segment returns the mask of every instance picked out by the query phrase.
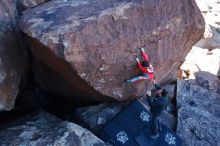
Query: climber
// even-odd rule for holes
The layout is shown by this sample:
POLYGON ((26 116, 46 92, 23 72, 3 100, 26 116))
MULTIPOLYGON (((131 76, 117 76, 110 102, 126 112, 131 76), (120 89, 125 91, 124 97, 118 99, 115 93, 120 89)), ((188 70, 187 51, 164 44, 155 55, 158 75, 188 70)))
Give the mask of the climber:
POLYGON ((165 89, 161 88, 161 86, 157 84, 154 84, 154 85, 156 89, 156 93, 155 97, 153 97, 151 96, 151 92, 148 91, 146 96, 147 98, 148 103, 151 109, 150 110, 152 114, 151 130, 152 130, 151 134, 151 138, 154 138, 152 139, 159 137, 159 132, 162 132, 162 128, 159 119, 159 117, 162 113, 164 109, 168 103, 168 99, 167 95, 168 93, 165 89))
POLYGON ((154 80, 154 70, 152 66, 149 62, 148 55, 145 53, 144 48, 141 48, 141 54, 143 58, 143 62, 141 64, 140 61, 137 57, 136 60, 138 68, 143 72, 141 73, 140 74, 140 75, 126 80, 127 83, 136 82, 142 80, 154 80))

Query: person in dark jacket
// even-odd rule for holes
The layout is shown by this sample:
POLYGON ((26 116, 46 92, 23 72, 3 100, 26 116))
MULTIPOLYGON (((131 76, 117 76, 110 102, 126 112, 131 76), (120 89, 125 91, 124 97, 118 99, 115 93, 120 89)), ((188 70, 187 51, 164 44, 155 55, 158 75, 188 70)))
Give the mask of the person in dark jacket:
POLYGON ((159 117, 162 113, 164 109, 168 103, 167 91, 159 86, 160 85, 155 84, 154 85, 156 88, 156 93, 155 97, 152 97, 148 92, 147 96, 148 96, 147 100, 149 105, 151 109, 150 110, 152 114, 152 121, 151 126, 152 130, 151 134, 151 138, 155 138, 159 137, 159 132, 162 132, 161 123, 160 125, 159 117))

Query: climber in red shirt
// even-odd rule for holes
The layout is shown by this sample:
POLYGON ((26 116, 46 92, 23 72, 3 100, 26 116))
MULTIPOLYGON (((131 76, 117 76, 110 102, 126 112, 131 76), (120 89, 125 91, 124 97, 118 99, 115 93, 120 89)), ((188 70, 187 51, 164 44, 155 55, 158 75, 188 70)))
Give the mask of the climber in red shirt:
POLYGON ((142 80, 154 80, 154 70, 152 66, 149 62, 148 55, 145 53, 144 48, 141 48, 141 53, 143 60, 142 64, 138 58, 136 58, 138 68, 143 72, 140 75, 126 80, 127 83, 136 82, 142 80))

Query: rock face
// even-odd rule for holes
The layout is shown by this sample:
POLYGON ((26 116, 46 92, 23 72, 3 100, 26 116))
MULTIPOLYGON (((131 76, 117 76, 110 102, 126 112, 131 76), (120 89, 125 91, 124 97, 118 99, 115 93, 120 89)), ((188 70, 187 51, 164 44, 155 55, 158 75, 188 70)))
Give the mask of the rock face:
POLYGON ((196 80, 178 80, 177 87, 177 99, 178 113, 178 117, 177 132, 184 141, 183 145, 194 146, 207 146, 220 145, 220 95, 210 90, 205 89, 201 84, 197 84, 196 80))
POLYGON ((65 121, 65 122, 45 112, 40 111, 42 112, 40 112, 33 116, 28 116, 21 119, 9 125, 4 129, 0 131, 0 135, 3 140, 0 141, 1 146, 2 145, 6 145, 10 146, 15 145, 48 145, 55 146, 59 145, 72 146, 106 146, 106 144, 99 139, 89 131, 73 123, 72 123, 65 121))
POLYGON ((20 0, 20 2, 25 9, 28 9, 36 6, 43 3, 50 1, 51 0, 20 0))
POLYGON ((134 71, 135 65, 135 57, 140 56, 140 52, 139 48, 143 46, 146 48, 152 63, 155 68, 158 82, 165 82, 176 78, 176 73, 178 68, 182 63, 191 46, 201 37, 204 31, 204 22, 198 8, 193 0, 162 1, 152 0, 154 1, 143 0, 139 1, 129 0, 106 0, 82 0, 66 1, 54 0, 24 12, 20 22, 20 27, 26 34, 30 36, 32 47, 31 51, 40 63, 35 64, 35 75, 41 85, 48 90, 59 94, 73 96, 74 92, 83 96, 85 100, 107 100, 103 96, 111 97, 118 100, 123 100, 129 98, 140 97, 145 95, 146 87, 152 86, 150 82, 143 81, 139 83, 126 84, 124 80, 139 73, 134 71), (42 63, 47 65, 43 67, 42 63))
POLYGON ((16 9, 16 1, 14 0, 1 0, 0 3, 0 111, 3 110, 9 110, 13 108, 16 96, 17 96, 19 90, 19 86, 21 79, 22 74, 24 73, 24 69, 26 62, 26 56, 25 51, 21 43, 21 35, 17 27, 18 13, 16 9))

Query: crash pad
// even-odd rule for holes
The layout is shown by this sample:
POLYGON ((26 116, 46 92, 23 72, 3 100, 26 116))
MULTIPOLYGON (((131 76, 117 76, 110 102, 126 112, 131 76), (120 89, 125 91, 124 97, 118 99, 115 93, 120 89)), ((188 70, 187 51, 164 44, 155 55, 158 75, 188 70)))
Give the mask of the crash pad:
POLYGON ((150 112, 148 111, 146 106, 142 100, 134 100, 117 114, 114 118, 103 127, 101 131, 101 137, 106 141, 107 141, 116 146, 180 146, 181 144, 181 138, 177 135, 171 130, 164 125, 162 123, 162 132, 160 132, 160 136, 158 138, 152 139, 150 136, 151 128, 150 128, 152 116, 150 112))

